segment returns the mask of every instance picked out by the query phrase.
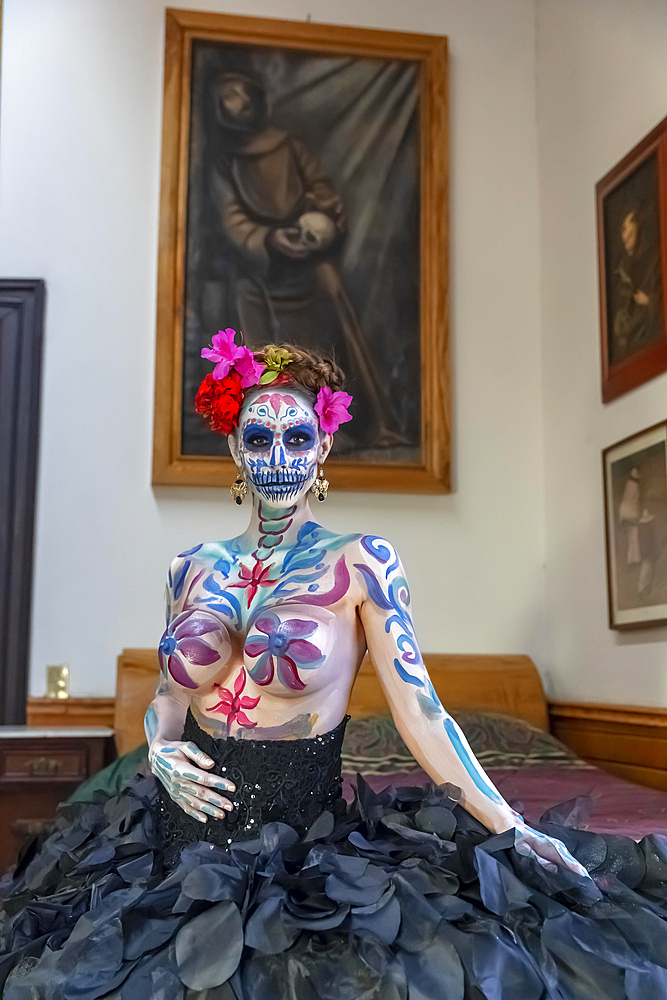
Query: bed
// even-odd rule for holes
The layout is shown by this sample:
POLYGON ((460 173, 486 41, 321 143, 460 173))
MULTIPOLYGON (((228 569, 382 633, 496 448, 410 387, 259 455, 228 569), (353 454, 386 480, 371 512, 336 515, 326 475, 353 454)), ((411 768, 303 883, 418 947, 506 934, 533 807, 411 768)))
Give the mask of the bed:
MULTIPOLYGON (((620 779, 587 763, 549 734, 547 702, 538 672, 530 657, 426 654, 424 658, 438 696, 464 730, 476 755, 506 799, 532 823, 543 818, 599 832, 624 834, 639 839, 650 832, 667 834, 667 793, 620 779)), ((350 799, 356 774, 360 772, 375 791, 391 783, 402 785, 425 784, 429 779, 400 740, 369 658, 364 659, 355 683, 348 711, 351 716, 343 749, 344 795, 350 799)), ((115 792, 138 771, 148 771, 142 719, 157 686, 158 666, 155 650, 127 649, 119 656, 115 708, 115 735, 119 758, 109 767, 83 784, 72 797, 78 799, 115 792)))

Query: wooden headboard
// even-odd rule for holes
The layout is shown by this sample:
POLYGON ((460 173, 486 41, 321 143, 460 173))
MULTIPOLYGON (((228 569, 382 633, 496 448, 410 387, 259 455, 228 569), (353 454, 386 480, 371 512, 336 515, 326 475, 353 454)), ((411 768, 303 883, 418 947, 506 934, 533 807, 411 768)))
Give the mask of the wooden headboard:
MULTIPOLYGON (((528 656, 424 654, 424 660, 439 698, 447 709, 474 709, 499 712, 529 722, 543 730, 549 727, 547 705, 541 681, 535 665, 528 656)), ((118 754, 126 753, 144 742, 143 720, 145 712, 155 694, 159 671, 156 651, 151 649, 125 649, 118 660, 114 729, 118 754)), ((354 717, 388 713, 388 706, 370 660, 365 657, 353 688, 348 711, 354 717)))

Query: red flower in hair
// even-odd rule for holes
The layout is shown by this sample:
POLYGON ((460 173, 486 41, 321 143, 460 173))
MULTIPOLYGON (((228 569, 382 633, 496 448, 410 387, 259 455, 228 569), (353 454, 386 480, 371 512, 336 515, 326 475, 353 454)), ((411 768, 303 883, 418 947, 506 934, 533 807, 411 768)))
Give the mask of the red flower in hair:
POLYGON ((244 395, 241 385, 241 376, 236 371, 232 371, 222 379, 216 380, 212 374, 207 374, 200 385, 196 396, 195 405, 196 412, 201 414, 212 429, 222 434, 229 434, 237 427, 239 415, 244 395))

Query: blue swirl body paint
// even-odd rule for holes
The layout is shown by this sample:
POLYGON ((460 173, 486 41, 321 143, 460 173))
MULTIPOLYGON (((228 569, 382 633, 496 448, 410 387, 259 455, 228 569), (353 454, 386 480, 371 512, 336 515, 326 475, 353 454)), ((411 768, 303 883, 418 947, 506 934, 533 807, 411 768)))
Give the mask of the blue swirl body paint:
POLYGON ((444 720, 444 728, 458 756, 476 787, 494 802, 501 803, 504 801, 497 792, 488 784, 474 766, 473 762, 469 754, 463 745, 459 733, 453 720, 448 715, 444 720))

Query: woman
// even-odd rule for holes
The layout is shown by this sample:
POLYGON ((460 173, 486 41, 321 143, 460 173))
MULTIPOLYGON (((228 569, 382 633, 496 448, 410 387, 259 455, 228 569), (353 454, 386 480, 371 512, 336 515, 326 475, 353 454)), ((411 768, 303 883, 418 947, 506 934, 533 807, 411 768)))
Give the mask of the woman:
POLYGON ((349 419, 341 372, 332 362, 289 346, 250 354, 225 330, 204 354, 217 364, 200 389, 196 406, 214 429, 226 433, 240 473, 231 493, 238 502, 249 490, 254 505, 249 528, 235 540, 198 545, 173 561, 168 577, 166 631, 160 644, 161 684, 145 719, 153 778, 138 779, 116 798, 63 815, 60 829, 34 857, 24 856, 9 890, 3 941, 13 969, 5 987, 6 1000, 49 997, 187 998, 325 1000, 620 998, 658 997, 667 989, 667 926, 664 922, 665 858, 661 844, 558 830, 534 831, 508 806, 479 765, 459 728, 439 703, 416 645, 407 584, 395 549, 378 536, 334 534, 316 524, 308 505, 309 490, 323 500, 328 486, 321 470, 338 424, 349 419), (350 690, 367 647, 399 731, 435 785, 372 794, 359 778, 358 801, 348 808, 340 797, 340 751, 350 690))

